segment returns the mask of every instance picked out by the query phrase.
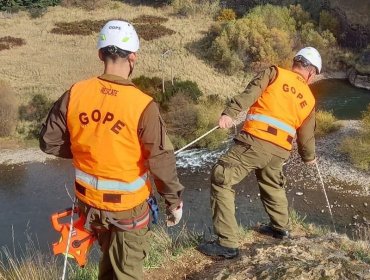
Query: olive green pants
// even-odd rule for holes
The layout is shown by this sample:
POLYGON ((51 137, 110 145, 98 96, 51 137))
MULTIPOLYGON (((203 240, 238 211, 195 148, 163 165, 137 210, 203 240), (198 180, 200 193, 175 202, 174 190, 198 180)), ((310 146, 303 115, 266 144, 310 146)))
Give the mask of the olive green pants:
POLYGON ((234 248, 238 248, 238 225, 235 216, 235 193, 233 186, 238 183, 254 170, 257 178, 262 202, 265 209, 270 218, 272 225, 279 229, 289 229, 288 203, 285 191, 285 179, 282 170, 284 159, 271 154, 267 153, 262 150, 257 150, 252 146, 237 141, 218 161, 213 168, 211 178, 211 206, 214 231, 218 236, 220 244, 227 247, 234 248))
MULTIPOLYGON (((149 250, 149 242, 150 232, 147 226, 143 229, 128 231, 123 231, 110 224, 105 212, 91 207, 79 201, 79 207, 86 216, 91 208, 90 219, 90 225, 97 238, 102 252, 102 256, 99 265, 99 280, 139 280, 143 279, 143 262, 149 250)), ((130 210, 118 212, 111 212, 111 217, 117 220, 134 218, 144 213, 148 206, 146 202, 130 210)))

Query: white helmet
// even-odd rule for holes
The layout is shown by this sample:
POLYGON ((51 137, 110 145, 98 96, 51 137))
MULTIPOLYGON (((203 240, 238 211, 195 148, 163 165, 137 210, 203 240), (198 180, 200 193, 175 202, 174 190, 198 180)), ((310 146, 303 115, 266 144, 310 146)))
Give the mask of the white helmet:
POLYGON ((109 46, 115 46, 123 50, 131 52, 137 52, 139 48, 139 39, 137 34, 133 26, 129 23, 125 21, 115 20, 107 22, 100 32, 98 40, 97 47, 99 49, 109 46))
POLYGON ((304 58, 311 64, 317 68, 319 74, 321 71, 322 65, 322 61, 321 57, 319 53, 315 48, 311 47, 306 47, 298 51, 294 58, 294 60, 299 60, 298 56, 299 57, 300 56, 304 58))

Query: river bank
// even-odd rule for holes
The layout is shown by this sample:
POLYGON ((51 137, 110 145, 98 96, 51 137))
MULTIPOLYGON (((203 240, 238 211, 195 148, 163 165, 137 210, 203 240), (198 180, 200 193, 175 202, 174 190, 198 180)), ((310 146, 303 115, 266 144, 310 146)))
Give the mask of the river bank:
MULTIPOLYGON (((339 150, 339 146, 344 137, 349 136, 353 136, 360 128, 360 121, 356 120, 340 120, 341 127, 338 131, 321 138, 317 139, 317 154, 319 161, 319 165, 322 170, 323 176, 328 179, 334 179, 351 184, 361 185, 363 189, 360 194, 368 195, 370 188, 370 176, 369 172, 363 172, 354 168, 349 161, 348 157, 339 150)), ((38 162, 45 163, 46 161, 56 159, 55 157, 44 153, 38 148, 34 147, 30 148, 22 148, 15 147, 6 149, 0 149, 0 164, 7 165, 16 165, 34 162, 38 162)), ((224 152, 221 150, 211 151, 194 149, 182 152, 177 163, 178 167, 185 168, 201 168, 202 165, 211 164, 224 152)), ((293 164, 286 167, 293 166, 301 163, 297 153, 293 152, 289 160, 293 164)), ((287 171, 290 172, 289 168, 287 171)))

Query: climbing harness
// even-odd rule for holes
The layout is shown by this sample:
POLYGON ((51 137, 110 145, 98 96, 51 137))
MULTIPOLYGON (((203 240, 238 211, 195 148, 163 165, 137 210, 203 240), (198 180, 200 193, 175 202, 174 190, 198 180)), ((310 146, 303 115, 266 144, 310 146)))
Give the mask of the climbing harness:
POLYGON ((333 215, 331 210, 331 206, 329 202, 327 194, 325 188, 323 180, 319 169, 317 161, 315 163, 316 167, 320 180, 321 184, 326 200, 328 209, 330 214, 333 227, 335 233, 337 233, 336 231, 333 215))
POLYGON ((76 207, 74 202, 72 208, 69 208, 61 212, 56 213, 51 216, 51 221, 53 228, 57 231, 61 233, 60 240, 52 244, 52 247, 54 255, 60 254, 64 254, 65 256, 63 275, 62 279, 65 279, 67 259, 69 257, 75 259, 80 267, 84 267, 87 262, 87 256, 90 249, 93 243, 96 239, 92 232, 85 230, 86 217, 80 213, 78 208, 76 207), (59 219, 63 218, 71 216, 70 223, 61 224, 59 219), (79 214, 79 218, 75 220, 73 218, 74 214, 79 214))

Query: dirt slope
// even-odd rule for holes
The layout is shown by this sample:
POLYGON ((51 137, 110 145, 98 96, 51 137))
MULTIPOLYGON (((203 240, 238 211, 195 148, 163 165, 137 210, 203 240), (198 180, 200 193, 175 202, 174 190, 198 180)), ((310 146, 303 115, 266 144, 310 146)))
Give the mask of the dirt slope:
MULTIPOLYGON (((352 241, 343 236, 328 234, 321 237, 308 236, 296 232, 294 239, 287 241, 280 241, 254 233, 242 243, 240 257, 233 260, 214 259, 203 255, 193 249, 181 258, 166 264, 161 268, 152 270, 146 275, 148 279, 158 280, 173 279, 209 280, 213 279, 218 280, 277 279, 313 280, 322 279, 370 279, 370 260, 366 262, 355 259, 359 254, 352 249, 347 251, 343 248, 351 248, 352 241)), ((363 245, 369 249, 369 244, 363 245)))

